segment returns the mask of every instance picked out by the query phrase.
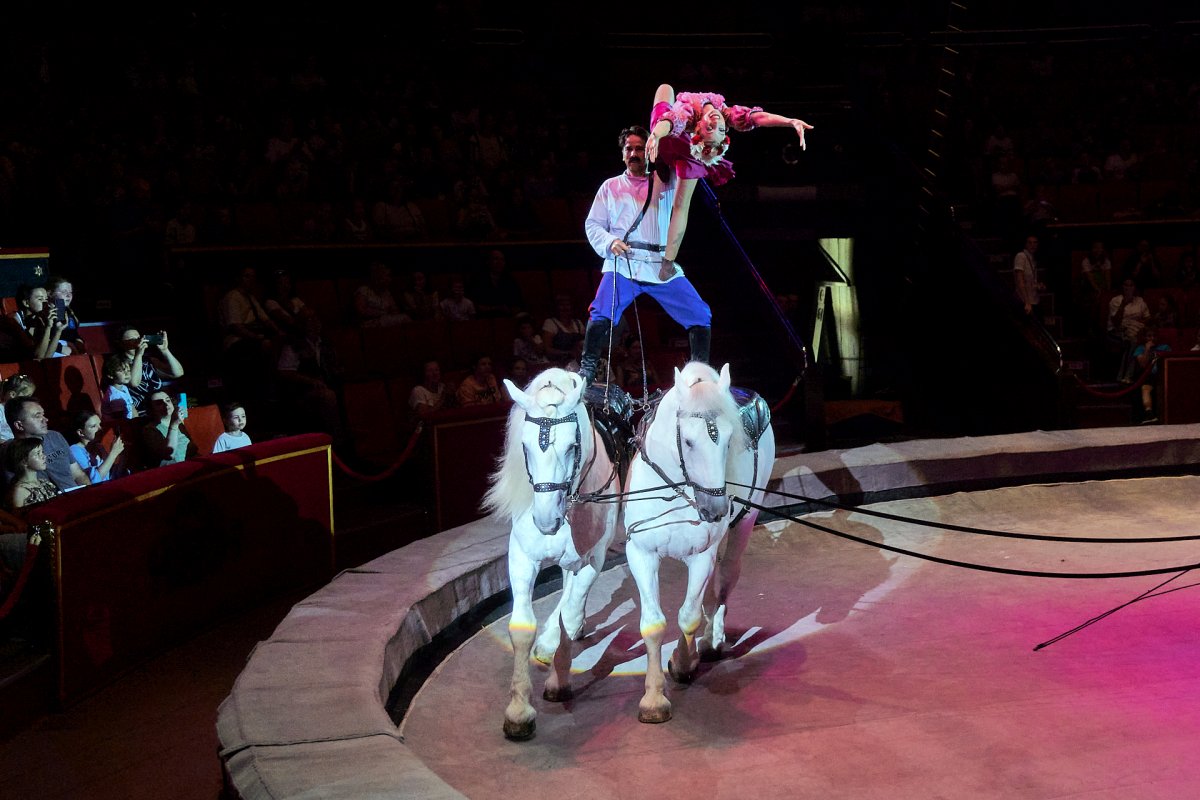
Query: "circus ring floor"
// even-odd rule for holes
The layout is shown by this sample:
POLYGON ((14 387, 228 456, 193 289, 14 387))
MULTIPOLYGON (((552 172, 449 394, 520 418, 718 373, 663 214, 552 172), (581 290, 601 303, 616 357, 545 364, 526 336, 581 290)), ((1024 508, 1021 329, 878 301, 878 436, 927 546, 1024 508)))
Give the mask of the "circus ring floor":
MULTIPOLYGON (((635 719, 644 666, 633 583, 619 557, 596 585, 573 667, 576 699, 559 706, 537 699, 538 731, 532 742, 508 743, 499 732, 511 666, 503 610, 436 667, 396 726, 384 707, 406 662, 424 643, 504 588, 505 530, 486 520, 419 542, 345 574, 297 606, 254 654, 222 708, 218 725, 230 782, 243 797, 502 797, 533 792, 540 796, 655 797, 1194 797, 1200 774, 1190 751, 1200 732, 1200 646, 1194 633, 1200 587, 1153 596, 1036 653, 1032 647, 1148 589, 1168 576, 1079 581, 990 574, 922 561, 839 539, 783 519, 756 528, 730 614, 731 652, 723 661, 704 665, 692 686, 669 686, 675 718, 665 725, 642 725, 635 719)), ((1194 534, 1200 478, 1189 475, 1142 477, 1151 471, 1188 472, 1200 459, 1200 425, 919 442, 789 457, 776 464, 774 487, 805 496, 883 500, 870 508, 960 525, 1074 536, 1165 536, 1194 534)), ((1027 542, 919 528, 845 511, 811 513, 805 518, 871 541, 952 559, 1043 571, 1104 572, 1200 562, 1194 542, 1146 545, 1027 542)), ((664 567, 664 604, 670 618, 682 592, 681 569, 664 567)), ((1186 575, 1165 588, 1188 585, 1186 575)))

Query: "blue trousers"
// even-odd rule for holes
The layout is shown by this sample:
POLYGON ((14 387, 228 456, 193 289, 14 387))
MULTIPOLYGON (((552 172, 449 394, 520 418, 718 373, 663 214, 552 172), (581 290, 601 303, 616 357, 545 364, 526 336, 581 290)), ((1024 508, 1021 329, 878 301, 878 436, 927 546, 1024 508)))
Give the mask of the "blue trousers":
POLYGON ((602 273, 599 287, 589 310, 589 320, 609 319, 617 321, 638 295, 647 295, 657 301, 670 317, 685 329, 697 326, 711 327, 711 311, 687 278, 682 276, 665 283, 650 283, 638 282, 612 272, 602 273), (614 287, 616 295, 615 309, 613 299, 614 287))

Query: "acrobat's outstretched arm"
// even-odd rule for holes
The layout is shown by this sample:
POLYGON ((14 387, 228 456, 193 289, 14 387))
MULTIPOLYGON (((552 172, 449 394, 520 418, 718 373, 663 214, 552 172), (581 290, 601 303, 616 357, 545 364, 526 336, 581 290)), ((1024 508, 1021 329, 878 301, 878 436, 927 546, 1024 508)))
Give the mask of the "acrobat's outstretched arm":
POLYGON ((751 120, 756 127, 793 127, 799 136, 801 149, 806 149, 805 132, 815 127, 799 119, 785 117, 765 111, 758 111, 751 114, 751 120))

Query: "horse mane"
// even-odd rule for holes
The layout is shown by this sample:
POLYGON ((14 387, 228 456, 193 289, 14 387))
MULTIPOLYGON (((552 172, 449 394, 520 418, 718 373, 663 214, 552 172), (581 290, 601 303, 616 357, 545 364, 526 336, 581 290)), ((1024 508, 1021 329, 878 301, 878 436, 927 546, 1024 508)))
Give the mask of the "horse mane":
MULTIPOLYGON (((480 504, 483 511, 511 519, 532 505, 534 493, 526 467, 522 444, 523 429, 526 410, 515 403, 507 418, 504 448, 496 463, 496 468, 489 477, 489 488, 480 504)), ((525 388, 526 393, 532 391, 542 416, 559 417, 570 411, 560 406, 574 387, 571 374, 561 369, 552 367, 537 375, 525 388)), ((586 426, 585 419, 580 420, 586 426)))

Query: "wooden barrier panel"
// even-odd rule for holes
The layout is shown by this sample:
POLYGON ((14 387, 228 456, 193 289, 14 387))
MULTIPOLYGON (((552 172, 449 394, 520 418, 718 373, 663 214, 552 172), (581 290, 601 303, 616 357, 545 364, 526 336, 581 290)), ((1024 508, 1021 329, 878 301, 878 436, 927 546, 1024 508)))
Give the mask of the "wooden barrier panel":
POLYGON ((1165 353, 1159 359, 1161 374, 1160 418, 1164 424, 1200 423, 1200 351, 1195 352, 1165 353))
POLYGON ((285 589, 315 585, 330 578, 334 563, 330 452, 328 436, 310 434, 265 442, 231 452, 162 467, 72 492, 28 510, 26 520, 50 520, 57 528, 53 564, 57 591, 59 698, 65 705, 95 690, 138 663, 259 600, 285 589))
POLYGON ((443 412, 429 422, 429 432, 432 440, 434 476, 436 491, 436 524, 439 531, 479 519, 482 515, 478 507, 488 485, 488 478, 502 450, 509 405, 497 404, 488 406, 477 406, 443 412))

